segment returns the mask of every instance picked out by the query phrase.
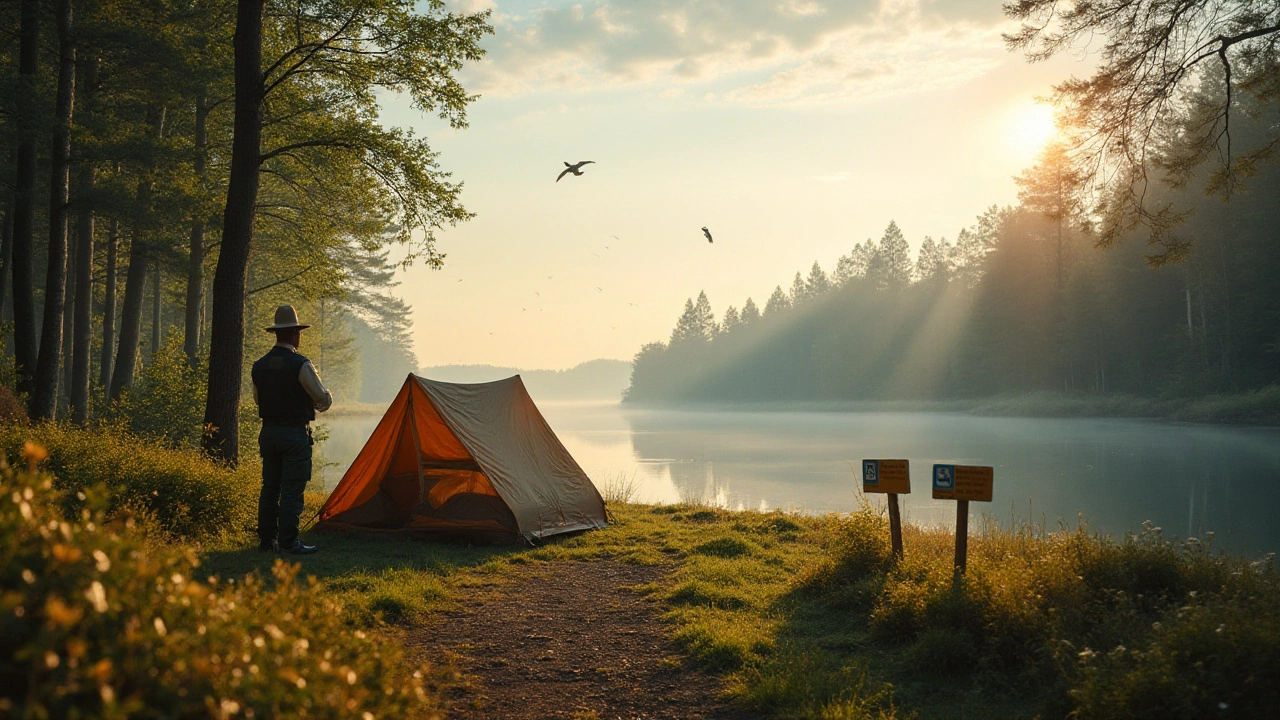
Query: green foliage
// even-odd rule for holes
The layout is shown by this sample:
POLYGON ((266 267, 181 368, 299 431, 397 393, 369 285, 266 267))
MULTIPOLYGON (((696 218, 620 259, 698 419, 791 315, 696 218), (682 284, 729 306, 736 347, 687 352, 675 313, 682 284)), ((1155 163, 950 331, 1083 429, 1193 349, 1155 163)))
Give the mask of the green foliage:
POLYGON ((371 717, 438 716, 435 697, 426 688, 428 667, 414 667, 394 643, 381 643, 343 623, 341 610, 314 580, 300 581, 297 567, 277 561, 268 581, 254 573, 240 580, 197 582, 198 563, 188 550, 140 544, 127 519, 109 520, 104 490, 95 487, 70 497, 57 494, 50 479, 5 468, 0 474, 0 590, 0 711, 32 717, 371 717), (67 499, 76 509, 69 517, 62 513, 67 499))
POLYGON ((190 366, 184 353, 181 338, 176 334, 171 336, 142 370, 134 386, 127 389, 108 416, 125 423, 137 435, 176 448, 195 448, 199 446, 202 433, 207 377, 190 366))
POLYGON ((48 423, 29 427, 0 426, 0 449, 9 458, 19 458, 24 444, 30 440, 50 449, 49 467, 58 489, 74 494, 99 485, 106 486, 111 510, 131 509, 153 519, 160 532, 186 538, 209 538, 226 534, 237 535, 256 527, 256 498, 260 482, 258 466, 248 462, 233 470, 220 466, 193 449, 174 449, 161 446, 119 428, 82 429, 63 424, 48 423))
POLYGON ((1083 531, 1044 535, 1029 530, 997 531, 970 541, 969 571, 958 586, 953 584, 947 536, 913 529, 908 535, 906 560, 893 565, 865 549, 869 542, 830 543, 801 586, 805 595, 840 600, 853 596, 862 602, 838 604, 863 612, 870 635, 897 649, 910 668, 948 669, 954 675, 980 674, 982 684, 1002 683, 1024 688, 1036 688, 1043 711, 1059 715, 1073 708, 1083 717, 1192 717, 1218 713, 1217 702, 1235 703, 1242 717, 1280 700, 1274 685, 1247 681, 1280 663, 1274 640, 1280 625, 1280 579, 1269 561, 1256 563, 1216 554, 1202 542, 1169 543, 1150 527, 1118 543, 1083 531), (831 567, 849 566, 842 574, 831 567))

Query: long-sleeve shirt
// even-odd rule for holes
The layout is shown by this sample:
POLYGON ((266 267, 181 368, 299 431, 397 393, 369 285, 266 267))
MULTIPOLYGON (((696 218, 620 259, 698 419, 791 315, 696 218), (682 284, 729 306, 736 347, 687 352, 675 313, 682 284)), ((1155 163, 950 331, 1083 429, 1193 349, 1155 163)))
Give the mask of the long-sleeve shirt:
MULTIPOLYGON (((299 381, 303 388, 311 398, 317 412, 323 412, 330 408, 333 401, 332 394, 323 385, 313 364, 308 359, 301 367, 299 371, 299 381)), ((277 342, 275 347, 281 347, 297 353, 297 348, 287 343, 277 342)), ((253 393, 255 404, 258 404, 258 390, 256 382, 253 386, 253 393)))

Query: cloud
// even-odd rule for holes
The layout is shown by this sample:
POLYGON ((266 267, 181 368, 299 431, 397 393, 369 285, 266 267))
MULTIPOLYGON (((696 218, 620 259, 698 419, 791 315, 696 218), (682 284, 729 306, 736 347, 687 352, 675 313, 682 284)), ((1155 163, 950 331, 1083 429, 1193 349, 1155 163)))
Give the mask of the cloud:
MULTIPOLYGON (((496 33, 486 41, 487 58, 467 71, 468 87, 487 95, 512 95, 548 89, 587 91, 632 84, 722 84, 713 89, 721 99, 758 104, 789 103, 803 95, 828 101, 854 89, 881 89, 912 81, 925 66, 952 81, 982 72, 1004 53, 997 34, 1003 23, 998 4, 988 0, 581 0, 538 6, 517 0, 496 0, 492 18, 496 33)), ((489 7, 490 0, 455 0, 454 8, 489 7)))
POLYGON ((722 96, 728 101, 760 106, 795 105, 819 105, 917 93, 955 86, 986 74, 1004 60, 1004 50, 996 43, 989 42, 990 34, 980 29, 966 32, 949 29, 914 32, 910 42, 885 42, 867 38, 855 32, 833 40, 828 46, 785 69, 777 71, 763 81, 742 86, 722 96))

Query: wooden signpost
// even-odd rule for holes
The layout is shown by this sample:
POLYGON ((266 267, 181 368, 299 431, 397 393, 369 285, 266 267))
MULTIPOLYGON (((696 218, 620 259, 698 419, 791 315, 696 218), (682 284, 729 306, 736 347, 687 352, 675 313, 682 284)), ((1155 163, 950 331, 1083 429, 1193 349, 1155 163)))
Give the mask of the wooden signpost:
POLYGON ((899 557, 903 557, 903 548, 900 511, 897 494, 910 494, 909 463, 904 459, 876 459, 862 461, 863 475, 863 489, 865 493, 882 493, 887 494, 890 524, 892 552, 899 557))
POLYGON ((992 467, 943 464, 935 464, 933 468, 932 495, 933 499, 951 499, 957 501, 955 567, 957 576, 964 574, 967 561, 968 501, 991 502, 993 494, 993 483, 994 471, 992 467))

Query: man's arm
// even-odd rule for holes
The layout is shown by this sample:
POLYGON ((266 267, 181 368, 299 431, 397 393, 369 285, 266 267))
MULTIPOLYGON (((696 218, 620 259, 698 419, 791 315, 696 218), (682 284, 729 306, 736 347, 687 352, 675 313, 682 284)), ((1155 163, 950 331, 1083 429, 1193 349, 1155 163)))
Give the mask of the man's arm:
POLYGON ((325 412, 332 404, 333 400, 332 395, 323 385, 312 363, 308 360, 299 370, 299 381, 313 401, 315 409, 319 412, 325 412))

